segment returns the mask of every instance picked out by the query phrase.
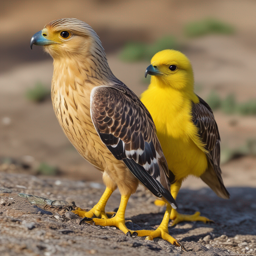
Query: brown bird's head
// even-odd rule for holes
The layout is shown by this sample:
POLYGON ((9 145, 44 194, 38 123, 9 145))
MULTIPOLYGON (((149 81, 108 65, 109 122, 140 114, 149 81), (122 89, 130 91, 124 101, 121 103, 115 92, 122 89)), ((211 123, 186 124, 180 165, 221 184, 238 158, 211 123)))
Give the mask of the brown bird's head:
POLYGON ((54 59, 65 57, 63 58, 78 56, 85 56, 97 50, 100 54, 105 56, 104 50, 102 46, 99 38, 95 31, 86 23, 77 19, 73 18, 65 18, 56 20, 49 23, 40 31, 35 34, 31 39, 30 45, 32 49, 33 44, 38 45, 44 46, 45 51, 49 53, 54 59))

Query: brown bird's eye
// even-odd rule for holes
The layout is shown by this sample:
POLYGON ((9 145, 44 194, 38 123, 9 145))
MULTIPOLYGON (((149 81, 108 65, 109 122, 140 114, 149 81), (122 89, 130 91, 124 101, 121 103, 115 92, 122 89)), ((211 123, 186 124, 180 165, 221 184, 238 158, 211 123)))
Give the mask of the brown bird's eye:
POLYGON ((70 34, 68 31, 63 31, 60 33, 61 37, 66 38, 68 38, 70 34))
POLYGON ((175 71, 177 68, 177 66, 175 65, 170 65, 169 68, 171 71, 175 71))

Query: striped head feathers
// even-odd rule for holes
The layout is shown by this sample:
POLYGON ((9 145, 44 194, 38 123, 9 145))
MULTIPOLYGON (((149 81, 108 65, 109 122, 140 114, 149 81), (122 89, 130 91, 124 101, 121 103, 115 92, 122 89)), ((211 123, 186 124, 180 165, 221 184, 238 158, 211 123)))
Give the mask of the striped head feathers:
POLYGON ((44 39, 44 49, 55 59, 63 57, 69 57, 74 58, 76 55, 84 57, 93 52, 97 51, 102 57, 106 56, 100 40, 98 36, 94 30, 86 23, 80 20, 73 18, 62 18, 64 19, 55 20, 49 23, 40 31, 37 33, 41 32, 42 42, 44 39))

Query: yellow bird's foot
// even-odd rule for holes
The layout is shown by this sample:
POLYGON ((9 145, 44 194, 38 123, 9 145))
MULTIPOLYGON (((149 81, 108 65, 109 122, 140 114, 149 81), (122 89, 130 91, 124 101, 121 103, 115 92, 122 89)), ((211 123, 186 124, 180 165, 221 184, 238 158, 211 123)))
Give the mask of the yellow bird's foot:
POLYGON ((154 204, 157 206, 161 207, 167 205, 165 204, 167 203, 160 199, 158 199, 154 201, 154 204))
POLYGON ((95 217, 103 219, 107 219, 117 213, 113 212, 105 212, 104 210, 96 209, 98 208, 94 206, 91 210, 87 211, 78 207, 73 211, 72 212, 83 218, 91 218, 95 217))
POLYGON ((164 227, 160 225, 157 229, 152 231, 153 230, 135 230, 139 237, 146 236, 145 240, 153 240, 155 238, 161 238, 166 241, 167 241, 172 244, 180 247, 181 246, 179 242, 176 239, 169 235, 169 233, 168 228, 164 227))
POLYGON ((172 225, 173 226, 181 222, 188 221, 192 222, 193 221, 201 221, 205 223, 213 223, 215 222, 205 217, 201 216, 200 217, 200 212, 196 212, 195 214, 191 215, 187 215, 181 214, 176 211, 175 210, 175 214, 171 214, 170 219, 172 219, 173 220, 172 225))

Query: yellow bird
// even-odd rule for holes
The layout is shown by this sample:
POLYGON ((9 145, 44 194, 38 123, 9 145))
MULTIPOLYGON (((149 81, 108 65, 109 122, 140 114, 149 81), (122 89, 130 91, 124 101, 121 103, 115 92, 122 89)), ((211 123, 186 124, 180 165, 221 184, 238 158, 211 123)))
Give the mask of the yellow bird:
MULTIPOLYGON (((225 187, 221 176, 220 159, 220 137, 217 124, 212 111, 208 104, 202 99, 194 93, 194 82, 192 66, 189 60, 185 55, 178 51, 172 50, 163 50, 154 55, 151 61, 151 65, 146 69, 145 75, 151 74, 151 82, 148 89, 142 95, 141 100, 150 112, 156 126, 157 134, 159 139, 170 170, 175 175, 174 182, 171 186, 171 194, 176 199, 183 180, 189 175, 193 175, 200 178, 219 196, 226 199, 229 199, 229 194, 225 187)), ((213 222, 207 218, 202 216, 197 212, 193 215, 181 215, 173 208, 170 218, 173 220, 173 225, 183 221, 194 221, 213 222)), ((155 205, 163 205, 163 201, 157 199, 155 205)))
MULTIPOLYGON (((136 191, 139 181, 147 187, 157 197, 162 197, 176 209, 175 201, 169 192, 170 181, 173 175, 169 170, 158 139, 153 121, 148 111, 135 94, 124 84, 116 78, 109 67, 103 47, 95 31, 85 22, 71 18, 52 21, 31 38, 31 49, 34 44, 44 46, 45 51, 52 55, 54 68, 51 91, 53 107, 58 120, 65 134, 81 155, 103 173, 103 180, 106 186, 106 190, 99 201, 91 210, 87 212, 79 208, 75 211, 79 216, 92 219, 96 225, 109 226, 116 226, 126 234, 130 236, 132 232, 125 226, 125 210, 130 195, 136 191), (115 216, 109 219, 105 211, 105 206, 111 194, 118 187, 121 194, 121 200, 119 208, 115 216)), ((162 223, 156 231, 135 231, 140 236, 147 236, 149 240, 159 236, 173 244, 180 245, 177 241, 168 234, 167 227, 172 207, 168 204, 162 223)))

